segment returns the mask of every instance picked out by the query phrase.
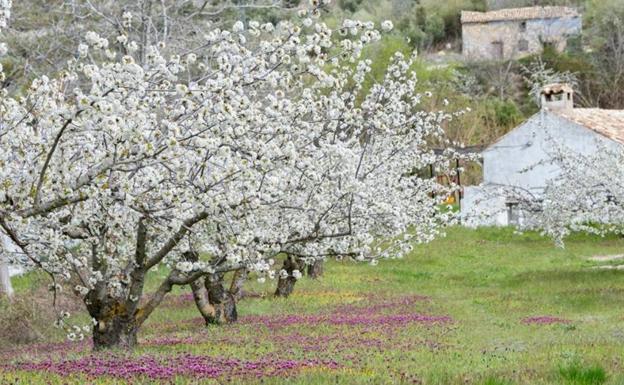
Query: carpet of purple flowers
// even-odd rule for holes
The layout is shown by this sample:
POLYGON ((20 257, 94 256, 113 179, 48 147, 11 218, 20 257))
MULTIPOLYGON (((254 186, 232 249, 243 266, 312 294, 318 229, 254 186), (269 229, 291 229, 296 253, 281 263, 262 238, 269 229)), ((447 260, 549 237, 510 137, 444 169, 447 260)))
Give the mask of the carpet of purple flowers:
MULTIPOLYGON (((620 272, 595 269, 587 262, 587 255, 615 253, 624 248, 624 239, 581 239, 568 243, 565 250, 555 249, 549 241, 530 234, 518 237, 504 231, 470 232, 457 230, 447 238, 418 249, 409 259, 387 262, 376 267, 332 262, 321 280, 301 279, 291 297, 285 300, 271 297, 272 286, 251 281, 245 288, 251 295, 239 304, 240 319, 236 324, 205 327, 189 294, 178 290, 156 311, 140 332, 137 350, 94 353, 89 339, 72 343, 51 334, 35 345, 0 345, 0 385, 149 384, 313 385, 320 384, 353 385, 365 384, 480 385, 489 384, 527 385, 582 384, 568 381, 567 372, 586 378, 597 368, 604 374, 596 385, 624 385, 623 315, 624 285, 620 272)), ((87 324, 87 316, 76 314, 76 323, 87 324)))
MULTIPOLYGON (((272 345, 271 351, 254 359, 245 359, 223 356, 198 355, 181 352, 165 356, 160 354, 92 353, 90 342, 33 345, 4 353, 2 369, 29 372, 45 372, 63 376, 75 374, 87 379, 106 377, 128 380, 170 380, 185 376, 193 378, 229 380, 237 378, 258 379, 264 377, 285 377, 312 370, 328 371, 357 366, 358 358, 357 351, 366 350, 381 353, 389 349, 439 348, 435 342, 420 339, 417 332, 409 339, 403 338, 405 331, 421 329, 436 330, 443 330, 454 322, 449 316, 424 314, 417 311, 417 304, 429 302, 428 298, 421 296, 409 296, 394 298, 368 296, 352 304, 344 304, 332 307, 323 313, 311 314, 251 315, 242 317, 237 325, 220 326, 221 330, 206 329, 198 317, 184 322, 167 322, 151 325, 153 329, 160 330, 164 336, 152 335, 141 340, 141 345, 147 349, 155 346, 180 348, 185 345, 248 346, 272 345), (248 332, 250 328, 256 331, 252 336, 248 332), (323 333, 313 331, 322 327, 323 333)), ((192 306, 191 298, 186 294, 170 299, 169 308, 192 306)))

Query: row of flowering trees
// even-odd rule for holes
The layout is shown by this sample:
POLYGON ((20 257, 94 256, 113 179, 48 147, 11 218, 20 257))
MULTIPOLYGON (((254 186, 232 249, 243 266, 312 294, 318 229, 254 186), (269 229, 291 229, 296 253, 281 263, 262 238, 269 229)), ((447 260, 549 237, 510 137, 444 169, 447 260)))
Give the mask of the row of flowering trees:
MULTIPOLYGON (((414 92, 417 79, 411 69, 413 59, 396 53, 383 80, 365 88, 372 62, 360 56, 366 45, 375 43, 393 25, 386 21, 378 31, 374 24, 347 20, 335 31, 318 19, 327 2, 312 0, 296 20, 276 23, 237 22, 227 29, 213 28, 194 34, 188 46, 177 46, 189 31, 181 22, 179 36, 162 35, 175 45, 159 44, 151 34, 150 18, 126 13, 104 35, 89 31, 59 74, 35 79, 24 92, 0 90, 0 231, 6 243, 2 256, 49 273, 55 294, 64 287, 79 295, 92 319, 95 348, 134 347, 140 327, 176 285, 191 285, 199 310, 209 323, 232 319, 241 283, 251 274, 262 280, 279 279, 278 293, 287 295, 304 267, 332 257, 376 263, 379 259, 402 256, 414 243, 431 241, 455 217, 439 209, 439 197, 451 193, 455 186, 444 186, 421 171, 433 167, 443 173, 457 153, 432 150, 449 144, 441 127, 453 115, 424 109, 420 103, 429 96, 414 92), (146 276, 163 264, 170 270, 154 293, 144 293, 146 276), (223 276, 234 271, 233 288, 225 290, 223 276), (281 255, 287 256, 282 267, 274 262, 281 255)), ((525 225, 541 229, 559 241, 574 229, 596 232, 620 231, 622 204, 621 154, 609 149, 584 158, 567 149, 554 147, 552 159, 562 170, 539 197, 515 195, 536 217, 525 225)), ((11 6, 10 0, 0 0, 0 28, 5 28, 11 6)), ((145 0, 136 4, 141 10, 152 2, 145 0)), ((64 325, 66 314, 59 312, 59 325, 64 325)), ((0 55, 8 48, 0 43, 0 55)))
MULTIPOLYGON (((379 40, 381 32, 372 24, 348 20, 335 32, 318 19, 325 2, 313 1, 308 9, 300 10, 298 21, 235 23, 229 30, 213 29, 205 32, 201 46, 165 56, 163 45, 141 44, 122 33, 107 38, 90 31, 58 76, 36 78, 23 95, 11 96, 4 90, 0 110, 0 229, 19 250, 9 255, 17 262, 46 271, 52 279, 54 292, 64 287, 79 295, 93 320, 93 341, 96 349, 135 346, 139 328, 175 286, 192 284, 199 308, 207 318, 219 318, 221 310, 208 291, 227 271, 250 272, 263 279, 279 275, 296 278, 299 270, 275 267, 276 256, 285 255, 310 264, 321 259, 336 257, 370 262, 403 255, 414 243, 432 240, 453 215, 439 210, 437 195, 447 195, 454 186, 443 186, 418 172, 431 166, 444 171, 452 152, 434 153, 432 145, 447 144, 441 124, 453 116, 446 113, 424 111, 419 104, 425 96, 415 93, 416 77, 410 69, 413 59, 396 54, 383 80, 369 89, 362 88, 372 62, 360 57, 363 47, 379 40), (171 269, 154 293, 144 293, 146 275, 162 264, 171 269)), ((386 31, 393 27, 389 21, 381 26, 386 31)))

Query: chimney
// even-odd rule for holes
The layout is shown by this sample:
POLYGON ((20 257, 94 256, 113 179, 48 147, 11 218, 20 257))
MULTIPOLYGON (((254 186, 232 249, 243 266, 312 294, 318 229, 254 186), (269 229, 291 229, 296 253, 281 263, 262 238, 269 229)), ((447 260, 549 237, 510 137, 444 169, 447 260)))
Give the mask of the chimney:
POLYGON ((542 109, 553 110, 566 110, 574 108, 574 90, 570 85, 557 83, 555 84, 550 84, 543 87, 540 93, 541 105, 542 109))

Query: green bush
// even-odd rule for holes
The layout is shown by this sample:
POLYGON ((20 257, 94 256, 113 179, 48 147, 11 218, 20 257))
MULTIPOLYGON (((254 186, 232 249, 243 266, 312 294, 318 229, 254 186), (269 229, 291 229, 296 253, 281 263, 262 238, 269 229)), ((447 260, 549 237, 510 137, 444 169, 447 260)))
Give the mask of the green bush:
POLYGON ((514 101, 509 99, 505 100, 501 100, 497 98, 491 98, 486 101, 486 113, 494 118, 496 125, 504 127, 509 127, 514 126, 523 120, 523 116, 519 109, 514 101))

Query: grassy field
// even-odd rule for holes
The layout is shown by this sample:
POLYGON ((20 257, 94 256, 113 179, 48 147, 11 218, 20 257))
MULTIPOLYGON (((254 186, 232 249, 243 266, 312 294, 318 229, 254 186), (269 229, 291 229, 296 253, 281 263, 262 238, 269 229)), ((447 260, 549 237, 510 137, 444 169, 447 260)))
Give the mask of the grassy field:
MULTIPOLYGON (((75 343, 56 341, 10 348, 0 355, 0 383, 27 384, 57 384, 84 383, 103 384, 159 382, 177 384, 457 384, 501 385, 506 384, 624 384, 624 272, 593 268, 601 263, 589 261, 590 256, 624 253, 624 240, 616 238, 603 239, 577 236, 569 240, 565 249, 556 249, 550 241, 535 234, 516 235, 509 229, 451 229, 447 237, 417 248, 407 259, 386 261, 376 266, 339 262, 328 263, 325 276, 317 281, 301 279, 291 299, 271 299, 272 285, 252 282, 247 289, 267 297, 246 299, 239 304, 240 324, 204 328, 187 293, 177 292, 154 314, 140 335, 141 347, 131 354, 121 352, 91 355, 89 342, 75 343)), ((17 283, 17 287, 28 286, 29 277, 17 283)))

